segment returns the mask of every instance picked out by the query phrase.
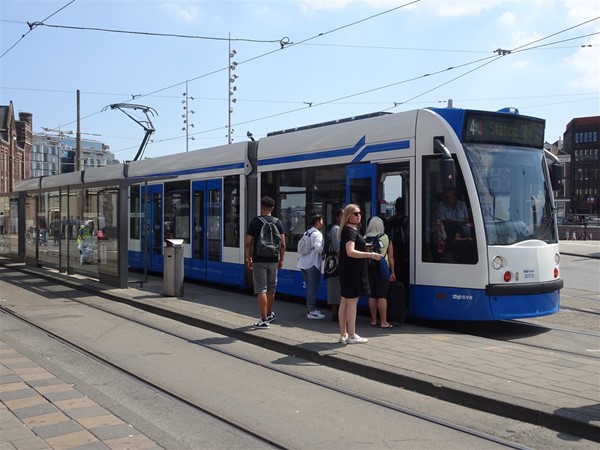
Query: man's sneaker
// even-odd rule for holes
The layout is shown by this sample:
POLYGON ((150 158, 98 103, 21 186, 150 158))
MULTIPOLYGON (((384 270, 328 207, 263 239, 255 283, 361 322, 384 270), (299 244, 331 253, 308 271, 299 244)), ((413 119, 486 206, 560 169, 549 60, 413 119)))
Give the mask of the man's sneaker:
POLYGON ((348 336, 347 334, 345 335, 341 335, 338 341, 338 343, 343 344, 347 344, 348 342, 348 336))
POLYGON ((269 322, 265 321, 263 321, 262 319, 260 320, 254 324, 254 328, 257 329, 266 329, 270 328, 269 322))
POLYGON ((266 321, 269 324, 275 320, 276 316, 274 312, 272 312, 267 316, 266 321))
POLYGON ((354 344, 365 343, 369 341, 367 340, 369 339, 360 337, 358 334, 353 335, 355 336, 349 337, 347 339, 347 343, 350 344, 354 344))
POLYGON ((321 312, 317 310, 315 310, 307 312, 307 318, 310 319, 322 319, 325 317, 321 312))

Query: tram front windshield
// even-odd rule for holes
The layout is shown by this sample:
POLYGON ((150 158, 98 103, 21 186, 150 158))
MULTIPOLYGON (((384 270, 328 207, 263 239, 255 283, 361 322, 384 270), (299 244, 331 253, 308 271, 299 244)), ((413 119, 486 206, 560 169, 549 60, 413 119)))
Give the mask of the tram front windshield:
POLYGON ((541 240, 547 243, 558 243, 551 197, 551 185, 545 165, 545 159, 542 151, 528 148, 482 144, 463 144, 473 174, 483 215, 488 245, 510 245, 531 239, 541 240))

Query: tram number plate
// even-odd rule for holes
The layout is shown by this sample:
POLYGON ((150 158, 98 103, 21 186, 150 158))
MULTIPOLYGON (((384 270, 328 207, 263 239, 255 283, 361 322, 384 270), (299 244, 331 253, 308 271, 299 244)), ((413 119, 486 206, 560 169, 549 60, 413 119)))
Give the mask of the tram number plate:
POLYGON ((535 277, 535 270, 533 269, 525 269, 523 272, 523 278, 526 279, 534 279, 535 277))

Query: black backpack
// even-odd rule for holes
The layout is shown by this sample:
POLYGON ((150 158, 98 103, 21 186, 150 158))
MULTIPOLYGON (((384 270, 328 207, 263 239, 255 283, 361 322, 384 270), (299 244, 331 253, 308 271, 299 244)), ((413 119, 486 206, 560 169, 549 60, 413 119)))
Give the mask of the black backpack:
POLYGON ((281 235, 277 226, 276 223, 278 219, 273 216, 272 221, 268 221, 261 216, 257 218, 262 222, 262 226, 260 232, 256 245, 256 252, 257 256, 268 258, 278 258, 280 250, 281 240, 281 235))
MULTIPOLYGON (((369 236, 365 237, 365 241, 367 245, 371 245, 372 249, 371 251, 375 253, 381 253, 382 243, 380 240, 383 234, 379 234, 376 236, 369 236)), ((368 264, 374 268, 378 268, 378 261, 374 259, 368 259, 368 264)))

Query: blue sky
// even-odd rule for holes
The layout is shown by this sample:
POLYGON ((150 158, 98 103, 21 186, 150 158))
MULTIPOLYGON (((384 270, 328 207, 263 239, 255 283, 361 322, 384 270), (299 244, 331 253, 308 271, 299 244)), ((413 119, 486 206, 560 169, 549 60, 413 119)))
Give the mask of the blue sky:
MULTIPOLYGON (((226 144, 230 117, 233 142, 245 141, 248 130, 258 139, 269 132, 383 110, 397 112, 431 106, 444 106, 452 98, 455 107, 494 110, 515 105, 521 113, 546 119, 546 141, 555 142, 563 133, 571 118, 600 115, 600 2, 594 0, 425 0, 416 1, 374 0, 168 1, 102 0, 2 0, 0 7, 0 105, 12 101, 16 111, 33 112, 34 132, 45 128, 76 131, 76 90, 81 92, 81 136, 106 142, 119 160, 132 160, 144 136, 143 128, 119 110, 103 109, 114 103, 131 102, 150 107, 158 114, 150 118, 156 130, 143 156, 152 157, 186 151, 182 99, 187 87, 189 109, 188 150, 226 144), (233 112, 229 115, 229 46, 237 52, 232 61, 237 62, 233 112), (496 49, 512 50, 500 57, 496 49), (146 33, 159 33, 178 36, 155 36, 146 33), (43 22, 31 29, 26 23, 43 22)), ((138 111, 127 110, 137 118, 146 120, 138 111)))

